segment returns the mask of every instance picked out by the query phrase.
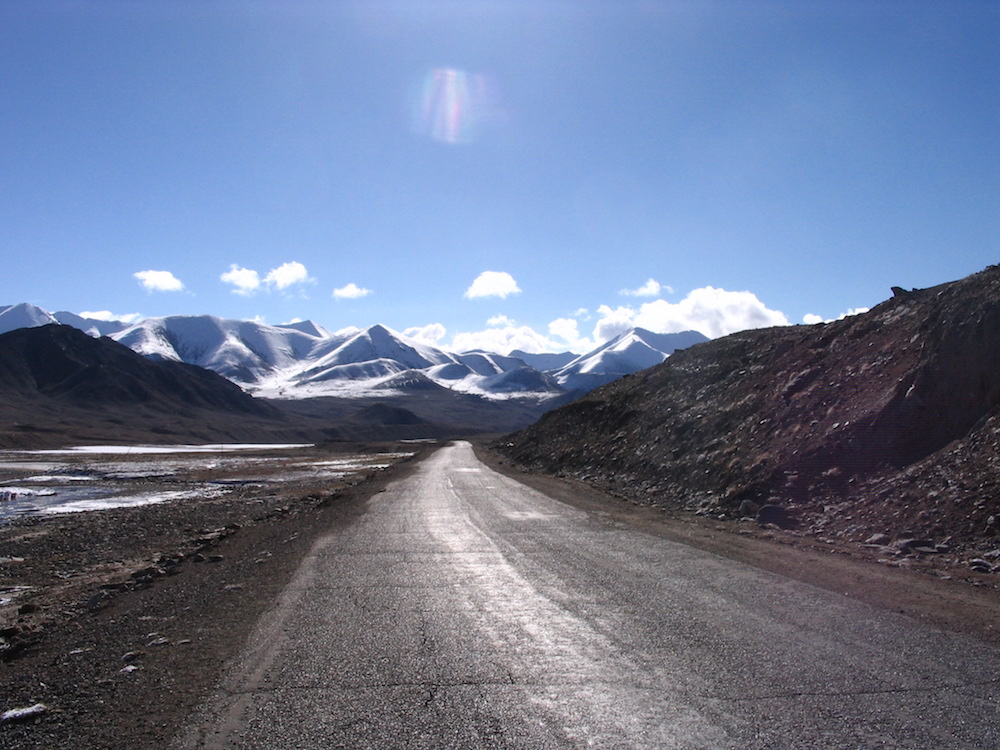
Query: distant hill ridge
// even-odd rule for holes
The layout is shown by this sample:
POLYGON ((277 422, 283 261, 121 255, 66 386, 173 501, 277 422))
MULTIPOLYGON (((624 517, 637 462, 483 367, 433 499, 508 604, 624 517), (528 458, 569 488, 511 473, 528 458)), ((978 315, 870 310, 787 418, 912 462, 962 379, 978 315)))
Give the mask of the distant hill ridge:
MULTIPOLYGON (((86 441, 227 442, 257 442, 299 440, 303 432, 291 425, 278 409, 245 393, 240 387, 212 371, 179 362, 150 360, 107 338, 94 338, 73 327, 60 324, 46 324, 0 334, 0 446, 12 448, 63 445, 81 439, 86 441)), ((316 428, 309 433, 314 439, 323 433, 316 428)))
POLYGON ((6 393, 16 393, 28 396, 39 394, 74 405, 85 405, 117 403, 166 404, 172 408, 181 403, 191 408, 206 408, 238 413, 273 416, 274 409, 252 398, 233 383, 205 369, 177 362, 152 362, 121 345, 106 338, 93 338, 70 326, 50 323, 44 326, 20 329, 0 335, 0 388, 6 393))

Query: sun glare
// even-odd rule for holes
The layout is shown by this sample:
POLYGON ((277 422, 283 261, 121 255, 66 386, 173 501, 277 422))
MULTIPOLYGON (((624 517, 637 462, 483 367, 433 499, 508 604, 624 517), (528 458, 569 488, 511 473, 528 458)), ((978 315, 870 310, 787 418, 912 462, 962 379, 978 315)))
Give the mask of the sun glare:
POLYGON ((489 84, 485 76, 453 68, 438 68, 431 71, 424 77, 414 109, 414 128, 417 133, 441 142, 453 144, 471 143, 477 138, 481 126, 491 113, 489 84))

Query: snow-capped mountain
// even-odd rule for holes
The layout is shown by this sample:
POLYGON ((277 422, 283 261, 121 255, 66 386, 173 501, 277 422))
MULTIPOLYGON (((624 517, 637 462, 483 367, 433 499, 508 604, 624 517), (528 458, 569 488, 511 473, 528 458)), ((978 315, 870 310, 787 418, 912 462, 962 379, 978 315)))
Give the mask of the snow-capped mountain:
POLYGON ((204 315, 200 316, 174 316, 146 319, 111 336, 120 343, 149 358, 180 361, 210 369, 244 386, 253 384, 310 357, 318 344, 330 339, 333 335, 316 325, 271 326, 251 321, 233 320, 204 315))
POLYGON ((633 373, 661 363, 674 351, 707 341, 707 337, 696 331, 665 334, 657 334, 642 328, 632 328, 590 352, 580 356, 551 373, 552 377, 568 391, 588 391, 617 379, 623 375, 633 373))
POLYGON ((249 385, 251 390, 262 395, 285 398, 324 395, 363 395, 369 392, 401 391, 406 392, 436 387, 493 398, 526 397, 548 398, 562 393, 560 386, 546 376, 528 367, 519 359, 481 352, 454 354, 414 341, 384 326, 377 325, 342 336, 332 336, 316 344, 310 355, 294 365, 249 385))
POLYGON ((251 321, 224 319, 208 315, 149 318, 133 325, 88 319, 69 313, 52 314, 28 303, 0 308, 0 332, 55 323, 67 324, 95 336, 106 335, 150 359, 184 362, 215 371, 256 395, 272 398, 295 399, 323 396, 359 397, 396 395, 433 390, 445 390, 495 399, 529 398, 539 402, 589 390, 622 376, 662 362, 673 351, 707 339, 699 333, 658 334, 635 328, 584 355, 513 353, 507 356, 484 351, 451 353, 413 340, 380 324, 364 329, 349 328, 333 333, 310 321, 273 326, 251 321))
POLYGON ((87 333, 93 337, 107 336, 127 328, 128 325, 120 321, 108 321, 85 318, 73 313, 64 311, 52 313, 29 303, 22 303, 11 306, 0 306, 0 334, 19 329, 58 323, 71 326, 87 333))
POLYGON ((16 305, 6 306, 0 306, 0 333, 4 333, 22 328, 35 327, 59 322, 52 314, 36 306, 26 303, 21 303, 16 305))
POLYGON ((129 324, 116 320, 100 320, 82 317, 71 312, 62 311, 54 313, 54 316, 59 323, 79 329, 93 337, 110 336, 127 328, 129 324))
POLYGON ((526 364, 540 371, 549 372, 557 370, 567 365, 579 356, 572 352, 550 353, 529 353, 519 350, 515 350, 510 352, 508 356, 520 359, 526 364))

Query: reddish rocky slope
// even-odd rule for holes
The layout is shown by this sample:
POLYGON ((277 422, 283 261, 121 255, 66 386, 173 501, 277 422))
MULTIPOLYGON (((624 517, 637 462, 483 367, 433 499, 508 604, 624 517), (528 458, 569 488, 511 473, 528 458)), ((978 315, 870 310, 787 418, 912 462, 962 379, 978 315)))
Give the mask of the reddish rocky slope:
POLYGON ((896 540, 922 538, 943 548, 987 542, 997 528, 1000 493, 1000 265, 962 280, 923 290, 894 290, 894 296, 867 313, 828 324, 747 331, 677 352, 663 364, 604 387, 542 418, 537 424, 497 444, 499 450, 528 468, 583 478, 601 488, 639 502, 734 517, 764 505, 782 507, 773 519, 816 533, 861 542, 878 533, 896 540))

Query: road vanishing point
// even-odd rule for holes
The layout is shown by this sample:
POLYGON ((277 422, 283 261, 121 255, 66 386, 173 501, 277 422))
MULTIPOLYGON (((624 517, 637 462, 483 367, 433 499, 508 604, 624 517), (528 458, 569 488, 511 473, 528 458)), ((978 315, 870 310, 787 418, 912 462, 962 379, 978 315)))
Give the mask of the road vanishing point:
POLYGON ((1000 650, 824 590, 649 534, 604 514, 565 505, 484 466, 466 442, 439 448, 410 474, 371 498, 363 515, 319 539, 210 697, 178 736, 177 748, 291 749, 642 748, 852 748, 1000 748, 1000 650))

